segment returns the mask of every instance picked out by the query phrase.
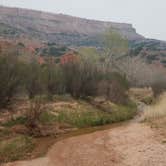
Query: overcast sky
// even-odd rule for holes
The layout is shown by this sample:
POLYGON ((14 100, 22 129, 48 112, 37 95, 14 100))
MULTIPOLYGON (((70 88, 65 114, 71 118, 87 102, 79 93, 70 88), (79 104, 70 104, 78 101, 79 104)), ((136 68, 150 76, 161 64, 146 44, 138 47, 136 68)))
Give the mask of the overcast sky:
POLYGON ((0 0, 0 5, 9 6, 20 7, 40 10, 52 12, 57 13, 69 14, 70 15, 93 19, 111 21, 128 23, 132 23, 137 30, 137 32, 145 36, 146 37, 159 39, 166 40, 166 0, 0 0))

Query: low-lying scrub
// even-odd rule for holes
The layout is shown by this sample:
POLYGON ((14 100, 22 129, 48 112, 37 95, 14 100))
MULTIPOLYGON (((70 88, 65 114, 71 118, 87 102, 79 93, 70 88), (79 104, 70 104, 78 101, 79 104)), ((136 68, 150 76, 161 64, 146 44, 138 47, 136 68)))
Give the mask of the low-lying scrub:
POLYGON ((25 136, 19 136, 6 140, 0 142, 0 163, 5 162, 17 160, 21 158, 22 159, 29 153, 33 150, 33 146, 34 147, 32 138, 25 136))
POLYGON ((19 117, 15 119, 12 119, 8 121, 3 124, 2 125, 6 127, 11 127, 15 125, 26 124, 27 120, 27 118, 25 117, 19 117))
POLYGON ((57 120, 60 122, 68 123, 74 126, 79 128, 84 127, 96 126, 108 124, 118 122, 124 121, 130 119, 134 116, 136 112, 136 107, 133 105, 129 105, 131 106, 117 106, 116 109, 111 111, 112 112, 98 111, 93 111, 89 110, 85 112, 73 111, 75 112, 63 111, 59 112, 58 117, 57 115, 57 120))
POLYGON ((148 105, 153 103, 154 99, 154 94, 152 88, 148 87, 144 87, 146 88, 130 88, 128 94, 132 100, 136 101, 140 101, 148 105))
POLYGON ((161 118, 165 118, 166 116, 166 94, 164 94, 160 96, 158 100, 154 105, 150 106, 148 106, 144 112, 143 116, 145 120, 150 121, 156 120, 161 118))
MULTIPOLYGON (((128 104, 124 105, 118 105, 113 103, 109 101, 106 101, 102 103, 100 103, 100 106, 91 104, 82 100, 74 100, 73 98, 72 102, 64 102, 60 101, 52 104, 52 105, 49 109, 49 106, 46 111, 41 112, 39 116, 38 115, 37 125, 51 125, 57 123, 63 123, 71 125, 74 127, 79 127, 77 128, 86 127, 104 125, 106 124, 118 122, 130 119, 131 118, 136 114, 136 106, 134 103, 130 102, 128 104)), ((28 122, 28 118, 27 116, 23 116, 15 119, 16 120, 11 120, 3 124, 3 126, 7 127, 11 127, 17 125, 23 125, 27 126, 28 122)))

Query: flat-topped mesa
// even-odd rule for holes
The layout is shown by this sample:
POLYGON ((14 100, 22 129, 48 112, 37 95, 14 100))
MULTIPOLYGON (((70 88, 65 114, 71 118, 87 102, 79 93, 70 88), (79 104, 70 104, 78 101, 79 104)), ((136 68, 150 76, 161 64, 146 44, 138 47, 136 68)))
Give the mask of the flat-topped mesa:
POLYGON ((67 15, 59 14, 55 14, 51 13, 32 10, 26 9, 15 8, 3 7, 1 5, 0 10, 0 23, 12 27, 25 34, 33 36, 34 34, 43 40, 49 40, 49 39, 56 42, 59 37, 61 42, 65 44, 65 38, 67 38, 67 40, 78 40, 75 38, 77 38, 81 36, 88 37, 95 36, 102 33, 107 29, 112 27, 113 28, 117 30, 124 36, 128 39, 130 40, 134 40, 143 39, 143 36, 137 34, 135 29, 133 28, 131 24, 119 23, 91 20, 67 15), (62 38, 63 35, 63 40, 62 38))

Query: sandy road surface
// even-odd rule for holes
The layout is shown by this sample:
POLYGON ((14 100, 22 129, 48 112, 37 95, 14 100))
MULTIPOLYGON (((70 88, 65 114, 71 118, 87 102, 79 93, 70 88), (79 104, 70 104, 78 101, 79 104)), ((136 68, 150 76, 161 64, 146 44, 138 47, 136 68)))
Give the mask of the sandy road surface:
POLYGON ((66 139, 59 142, 52 146, 52 147, 44 158, 40 158, 30 161, 24 161, 6 164, 5 166, 166 166, 166 144, 162 144, 160 139, 156 138, 156 133, 148 126, 144 124, 137 122, 132 121, 126 125, 103 131, 98 131, 94 133, 79 136, 66 139))

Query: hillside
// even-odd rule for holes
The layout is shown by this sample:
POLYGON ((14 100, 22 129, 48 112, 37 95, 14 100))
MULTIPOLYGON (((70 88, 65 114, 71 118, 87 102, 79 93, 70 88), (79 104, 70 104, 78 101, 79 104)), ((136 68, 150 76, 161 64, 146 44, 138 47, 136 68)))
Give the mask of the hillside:
POLYGON ((148 63, 166 67, 166 42, 152 39, 146 39, 142 40, 139 40, 130 42, 130 46, 132 55, 139 56, 142 58, 144 58, 148 63))
POLYGON ((133 28, 131 24, 107 22, 92 20, 85 19, 61 14, 55 14, 38 11, 29 10, 25 9, 14 8, 0 7, 0 35, 4 37, 18 37, 26 35, 30 37, 34 37, 44 41, 56 42, 56 43, 68 45, 99 45, 98 41, 96 40, 100 35, 102 33, 107 29, 111 27, 112 28, 118 30, 122 35, 126 37, 130 40, 134 40, 143 39, 142 35, 137 34, 135 29, 133 28))
MULTIPOLYGON (((95 20, 91 20, 60 14, 56 14, 39 11, 30 10, 26 9, 14 8, 4 7, 0 6, 0 39, 6 39, 20 41, 24 43, 28 40, 28 45, 33 46, 29 41, 33 41, 32 43, 39 43, 40 47, 44 43, 53 43, 53 45, 60 45, 74 48, 80 46, 88 46, 101 47, 102 45, 101 36, 109 27, 119 32, 123 36, 129 40, 130 44, 131 53, 137 56, 143 57, 149 63, 154 63, 158 65, 166 66, 166 42, 151 39, 147 39, 140 35, 136 31, 131 24, 120 23, 99 21, 95 20)), ((39 46, 37 47, 36 46, 33 48, 40 48, 39 46)), ((42 54, 46 54, 43 51, 42 54)))

